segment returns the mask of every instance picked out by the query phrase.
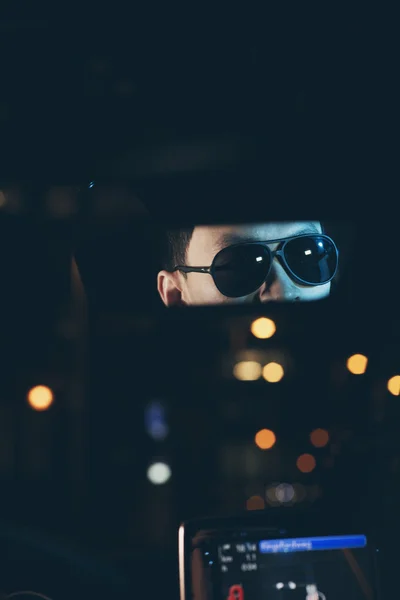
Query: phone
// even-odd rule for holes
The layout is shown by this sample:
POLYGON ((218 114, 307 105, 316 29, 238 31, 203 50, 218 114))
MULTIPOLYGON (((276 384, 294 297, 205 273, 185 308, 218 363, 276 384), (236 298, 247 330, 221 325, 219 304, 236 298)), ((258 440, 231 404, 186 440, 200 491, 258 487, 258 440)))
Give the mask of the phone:
POLYGON ((327 522, 324 530, 303 520, 299 526, 280 527, 267 521, 265 513, 234 517, 195 520, 182 524, 179 530, 179 552, 180 600, 378 600, 378 548, 364 531, 345 530, 340 533, 327 522))

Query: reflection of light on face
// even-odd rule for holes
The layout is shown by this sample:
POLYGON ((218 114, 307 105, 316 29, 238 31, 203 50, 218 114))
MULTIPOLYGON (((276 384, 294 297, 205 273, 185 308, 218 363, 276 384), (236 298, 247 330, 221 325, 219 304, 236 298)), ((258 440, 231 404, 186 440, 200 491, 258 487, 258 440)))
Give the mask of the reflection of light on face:
POLYGON ((309 248, 308 250, 305 250, 305 255, 309 255, 313 253, 312 252, 309 248))
POLYGON ((263 259, 263 257, 257 257, 256 260, 257 262, 261 262, 263 259))

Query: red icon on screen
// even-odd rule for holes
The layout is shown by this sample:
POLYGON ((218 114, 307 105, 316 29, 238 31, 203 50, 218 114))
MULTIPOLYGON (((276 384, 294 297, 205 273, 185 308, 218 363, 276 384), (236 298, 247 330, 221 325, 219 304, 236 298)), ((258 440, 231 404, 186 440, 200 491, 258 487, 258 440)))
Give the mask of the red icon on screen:
POLYGON ((244 591, 242 586, 237 584, 232 586, 231 586, 229 590, 228 600, 244 600, 244 591))

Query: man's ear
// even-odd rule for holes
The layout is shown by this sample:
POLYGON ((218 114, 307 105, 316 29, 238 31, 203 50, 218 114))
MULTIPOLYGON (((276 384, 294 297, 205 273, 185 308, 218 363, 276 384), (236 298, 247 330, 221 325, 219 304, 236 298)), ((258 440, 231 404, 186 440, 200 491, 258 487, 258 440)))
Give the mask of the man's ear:
POLYGON ((183 306, 185 303, 182 298, 182 291, 179 279, 179 275, 177 272, 173 273, 163 270, 158 273, 157 280, 157 288, 160 296, 163 302, 167 307, 176 306, 183 306))

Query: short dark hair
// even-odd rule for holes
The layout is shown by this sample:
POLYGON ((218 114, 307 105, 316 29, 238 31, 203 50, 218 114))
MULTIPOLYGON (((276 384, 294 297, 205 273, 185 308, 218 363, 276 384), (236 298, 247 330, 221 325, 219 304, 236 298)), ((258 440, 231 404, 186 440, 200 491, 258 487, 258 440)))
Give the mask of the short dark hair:
POLYGON ((166 270, 171 271, 177 266, 186 264, 186 257, 187 249, 194 231, 194 227, 189 227, 173 230, 166 231, 165 242, 166 240, 163 259, 163 266, 166 270))
MULTIPOLYGON (((187 249, 192 237, 194 231, 194 227, 188 227, 184 228, 168 230, 164 233, 164 242, 162 245, 162 268, 171 272, 177 265, 186 265, 186 257, 187 249)), ((321 221, 322 233, 326 233, 324 225, 321 221)), ((187 274, 182 273, 186 278, 187 274)))

